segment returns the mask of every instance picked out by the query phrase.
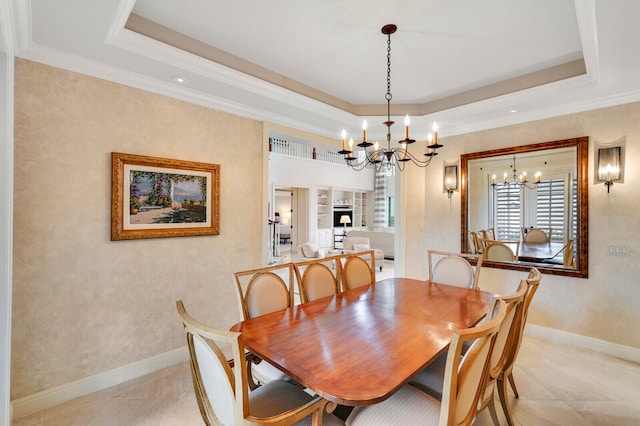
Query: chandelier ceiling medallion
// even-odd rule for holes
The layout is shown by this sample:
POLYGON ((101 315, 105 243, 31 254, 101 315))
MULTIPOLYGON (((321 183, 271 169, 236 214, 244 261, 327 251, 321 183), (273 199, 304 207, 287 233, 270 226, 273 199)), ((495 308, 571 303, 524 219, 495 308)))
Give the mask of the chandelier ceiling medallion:
POLYGON ((426 151, 423 158, 413 154, 408 150, 408 146, 416 141, 409 137, 409 116, 405 116, 405 138, 399 141, 400 146, 391 147, 391 127, 394 123, 390 117, 390 103, 392 98, 391 89, 391 35, 396 32, 397 26, 393 24, 388 24, 382 27, 382 33, 387 35, 387 91, 385 97, 387 104, 387 120, 383 123, 387 128, 387 146, 380 148, 378 142, 372 143, 367 141, 367 121, 363 120, 363 140, 356 145, 364 149, 364 156, 354 156, 353 139, 350 139, 348 145, 346 139, 346 131, 342 130, 342 150, 338 153, 344 155, 347 165, 356 170, 361 170, 370 165, 374 166, 377 172, 383 168, 391 169, 396 168, 403 172, 406 163, 410 161, 419 167, 425 167, 429 165, 433 157, 437 154, 436 149, 443 147, 437 141, 437 125, 434 121, 432 129, 433 133, 428 133, 426 151), (367 149, 372 146, 372 149, 367 149))

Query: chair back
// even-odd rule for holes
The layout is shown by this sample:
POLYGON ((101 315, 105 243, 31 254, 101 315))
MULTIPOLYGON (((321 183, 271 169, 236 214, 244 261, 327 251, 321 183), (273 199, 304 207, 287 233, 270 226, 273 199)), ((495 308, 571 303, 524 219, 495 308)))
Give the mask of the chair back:
POLYGON ((563 259, 563 266, 566 267, 575 267, 574 243, 574 242, 572 239, 568 240, 567 244, 564 250, 563 259))
POLYGON ((236 424, 235 419, 248 417, 249 413, 246 361, 243 349, 244 345, 240 333, 219 330, 202 324, 195 320, 187 313, 181 300, 176 302, 178 312, 181 317, 187 337, 193 385, 202 418, 207 425, 222 424, 228 425, 236 424), (233 368, 220 348, 230 348, 232 354, 233 368))
POLYGON ((523 241, 527 243, 546 243, 550 241, 551 232, 548 233, 548 234, 539 228, 523 228, 523 241))
POLYGON ((342 268, 342 285, 344 291, 375 283, 375 261, 374 250, 369 251, 356 254, 347 254, 340 256, 341 260, 344 262, 342 268), (371 265, 365 259, 365 258, 370 259, 371 265))
POLYGON ((244 320, 276 311, 287 308, 293 305, 293 299, 294 269, 292 263, 284 264, 234 273, 235 280, 240 311, 244 320))
POLYGON ((301 302, 304 303, 328 296, 337 294, 339 291, 339 286, 341 270, 341 263, 337 257, 294 263, 294 268, 298 284, 301 302))
POLYGON ((524 306, 524 313, 525 317, 528 312, 529 307, 534 295, 536 292, 541 281, 542 275, 538 269, 534 267, 530 271, 526 280, 527 282, 527 292, 525 297, 524 306))
POLYGON ((483 393, 496 334, 506 314, 506 303, 500 300, 496 302, 492 318, 488 321, 475 327, 454 331, 449 348, 446 362, 439 425, 470 425, 475 417, 481 395, 483 393), (465 354, 461 357, 466 342, 473 342, 465 354))
POLYGON ((489 229, 484 229, 480 231, 482 238, 489 240, 495 240, 496 238, 495 233, 495 229, 493 228, 487 228, 489 229))
MULTIPOLYGON (((524 307, 524 302, 527 291, 527 283, 523 280, 518 287, 517 292, 511 295, 496 297, 495 302, 501 300, 505 302, 506 308, 505 317, 496 335, 494 347, 491 359, 489 373, 490 379, 497 379, 502 371, 506 359, 508 354, 508 349, 514 338, 517 338, 518 319, 520 312, 524 307)), ((491 305, 490 311, 494 308, 491 305)))
POLYGON ((435 282, 469 288, 478 289, 478 281, 482 263, 482 255, 478 254, 456 253, 432 250, 428 250, 429 280, 435 282), (475 268, 471 265, 470 260, 475 260, 476 263, 475 268))
POLYGON ((519 242, 509 242, 510 246, 504 242, 492 240, 487 242, 484 252, 484 260, 500 261, 513 262, 517 260, 517 253, 519 250, 519 242), (516 246, 516 253, 511 249, 510 245, 516 246))
POLYGON ((483 251, 482 237, 477 233, 473 231, 470 231, 470 239, 472 250, 474 254, 481 254, 483 251))
POLYGON ((522 305, 522 307, 514 320, 516 329, 507 351, 504 362, 503 371, 510 372, 516 360, 521 345, 529 309, 532 299, 536 292, 542 277, 540 271, 536 268, 532 268, 527 278, 520 284, 526 286, 526 291, 522 305))

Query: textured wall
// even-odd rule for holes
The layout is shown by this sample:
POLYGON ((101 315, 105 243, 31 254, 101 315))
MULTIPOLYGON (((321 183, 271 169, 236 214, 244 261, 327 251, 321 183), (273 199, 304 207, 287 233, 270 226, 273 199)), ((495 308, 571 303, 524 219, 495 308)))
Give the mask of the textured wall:
POLYGON ((14 399, 185 346, 182 330, 175 308, 175 300, 182 297, 189 311, 202 321, 225 328, 237 321, 238 315, 231 272, 260 265, 260 248, 262 189, 262 124, 136 89, 19 59, 16 64, 15 126, 14 273, 11 399, 14 399), (217 236, 121 241, 110 242, 110 155, 112 151, 221 164, 221 233, 217 236), (240 243, 246 244, 246 252, 237 252, 240 243))
MULTIPOLYGON (((426 187, 407 185, 409 200, 423 197, 426 201, 420 215, 410 208, 408 230, 424 228, 424 233, 408 232, 406 245, 413 248, 407 254, 408 276, 427 277, 425 256, 428 249, 460 250, 460 195, 456 192, 450 201, 441 190, 442 160, 451 161, 459 158, 460 154, 582 136, 590 137, 589 160, 589 279, 580 279, 545 275, 531 307, 529 322, 614 343, 640 348, 640 287, 637 281, 640 271, 638 234, 640 230, 640 217, 637 206, 640 199, 640 189, 637 163, 640 156, 640 103, 629 104, 453 137, 443 139, 444 146, 437 166, 428 168, 418 178, 427 181, 426 187), (626 164, 624 184, 616 183, 608 194, 603 184, 593 184, 593 156, 594 142, 605 143, 616 141, 626 137, 626 164), (629 247, 630 256, 606 256, 607 244, 629 247)), ((480 286, 484 289, 507 293, 513 291, 525 272, 483 268, 480 278, 480 286)))

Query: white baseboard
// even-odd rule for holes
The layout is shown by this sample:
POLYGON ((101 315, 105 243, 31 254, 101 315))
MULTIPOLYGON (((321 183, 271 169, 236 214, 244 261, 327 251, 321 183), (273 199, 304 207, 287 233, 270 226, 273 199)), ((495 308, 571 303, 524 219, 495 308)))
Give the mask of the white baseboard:
POLYGON ((71 400, 83 396, 108 388, 182 362, 187 361, 189 357, 187 347, 181 348, 104 372, 20 398, 11 402, 13 418, 20 418, 71 400))
POLYGON ((610 342, 581 335, 528 323, 525 328, 525 335, 549 341, 565 344, 572 346, 591 350, 609 355, 629 361, 640 363, 640 348, 631 347, 610 342))

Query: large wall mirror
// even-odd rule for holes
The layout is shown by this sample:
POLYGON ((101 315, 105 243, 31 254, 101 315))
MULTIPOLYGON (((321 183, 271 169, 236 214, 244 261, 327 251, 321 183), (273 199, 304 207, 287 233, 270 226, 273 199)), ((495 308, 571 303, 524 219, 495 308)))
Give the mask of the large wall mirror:
POLYGON ((569 139, 461 155, 461 181, 460 185, 462 208, 461 245, 463 253, 483 253, 483 266, 507 269, 528 270, 534 265, 544 273, 587 278, 588 274, 588 188, 587 184, 588 156, 588 137, 569 139))

